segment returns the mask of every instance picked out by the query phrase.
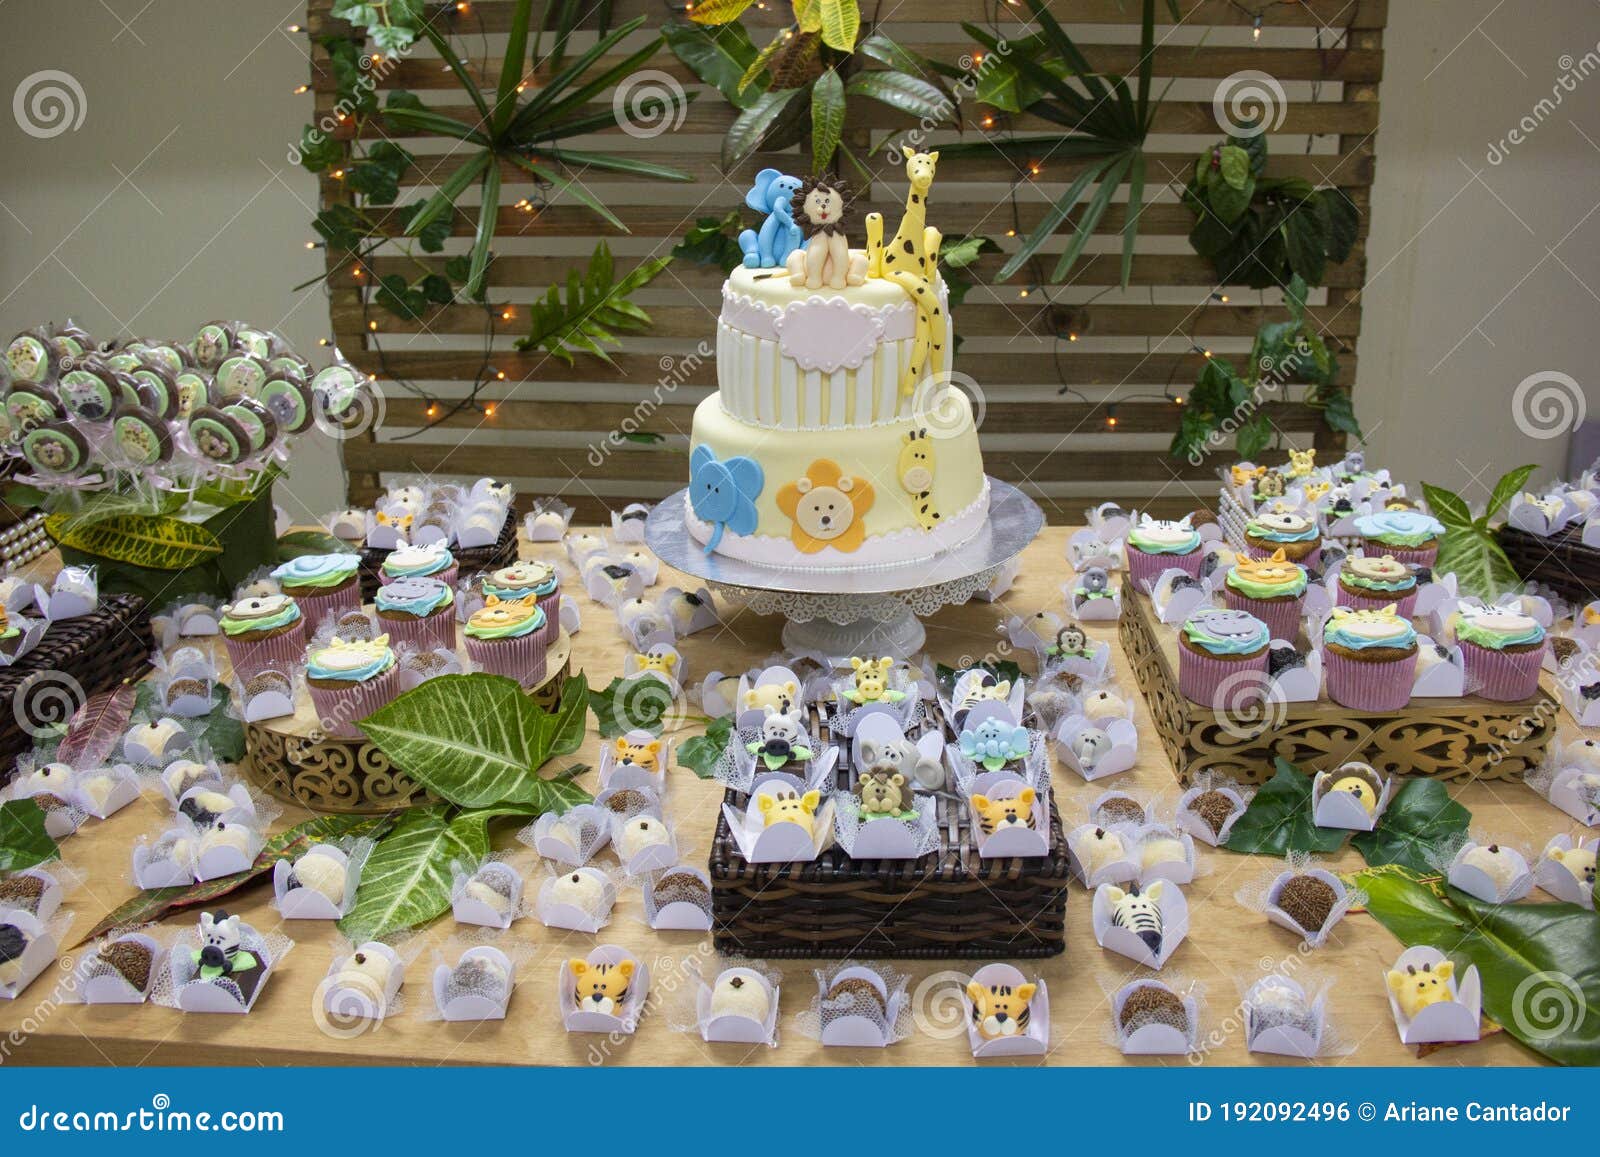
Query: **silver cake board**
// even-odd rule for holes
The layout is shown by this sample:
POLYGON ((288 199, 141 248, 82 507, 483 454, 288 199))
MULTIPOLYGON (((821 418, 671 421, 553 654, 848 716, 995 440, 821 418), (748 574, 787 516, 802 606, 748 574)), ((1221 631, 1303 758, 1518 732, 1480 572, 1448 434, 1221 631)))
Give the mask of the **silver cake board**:
POLYGON ((902 564, 835 570, 804 569, 768 566, 708 553, 689 533, 685 520, 686 488, 671 495, 653 507, 645 526, 646 543, 666 565, 708 582, 718 594, 740 601, 756 614, 783 614, 788 620, 782 635, 786 651, 836 664, 853 655, 875 654, 906 658, 921 650, 927 634, 919 620, 946 606, 962 604, 989 584, 1000 569, 1024 550, 1044 526, 1044 513, 1033 500, 1014 486, 990 477, 987 519, 980 532, 954 549, 929 558, 902 564))

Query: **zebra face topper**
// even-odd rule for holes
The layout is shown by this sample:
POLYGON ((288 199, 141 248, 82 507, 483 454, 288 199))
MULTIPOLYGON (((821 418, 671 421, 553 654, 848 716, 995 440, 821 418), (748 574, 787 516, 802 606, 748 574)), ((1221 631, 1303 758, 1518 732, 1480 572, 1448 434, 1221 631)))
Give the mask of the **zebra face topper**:
POLYGON ((1163 940, 1164 922, 1160 902, 1164 882, 1157 880, 1141 891, 1137 885, 1131 885, 1126 891, 1115 885, 1108 885, 1106 894, 1111 910, 1111 926, 1124 928, 1134 933, 1155 956, 1160 954, 1163 940))
POLYGON ((1030 1024, 1030 1003, 1037 989, 1035 984, 983 986, 974 981, 967 985, 967 994, 972 1004, 972 1025, 986 1041, 1025 1034, 1030 1024))
POLYGON ((1163 545, 1167 544, 1180 545, 1190 542, 1193 537, 1193 529, 1190 515, 1180 520, 1160 520, 1152 518, 1148 515, 1142 515, 1137 530, 1140 538, 1153 544, 1163 545))

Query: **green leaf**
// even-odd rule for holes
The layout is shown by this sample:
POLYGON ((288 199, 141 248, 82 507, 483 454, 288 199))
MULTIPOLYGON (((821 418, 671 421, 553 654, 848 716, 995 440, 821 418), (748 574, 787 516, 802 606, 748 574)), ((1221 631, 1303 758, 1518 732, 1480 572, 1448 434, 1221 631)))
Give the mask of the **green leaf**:
POLYGON ((819 174, 826 171, 841 140, 845 121, 845 91, 843 83, 835 70, 829 68, 813 83, 811 105, 812 137, 812 171, 819 174))
POLYGON ((495 102, 492 112, 491 123, 493 132, 497 138, 504 133, 517 109, 518 87, 522 80, 528 32, 531 15, 532 0, 516 0, 497 85, 495 102))
POLYGON ((766 74, 770 62, 784 49, 790 38, 784 32, 780 32, 755 55, 739 78, 735 88, 736 94, 742 98, 737 107, 748 109, 756 102, 749 90, 754 86, 758 94, 769 88, 772 81, 766 74))
POLYGON ((1358 438, 1362 437, 1361 430, 1355 415, 1350 393, 1341 387, 1331 387, 1327 389, 1318 391, 1317 400, 1321 404, 1324 422, 1329 428, 1358 438))
POLYGON ((213 533, 196 523, 160 516, 116 515, 85 525, 71 525, 66 515, 50 515, 46 520, 46 531, 58 545, 112 561, 158 570, 181 570, 201 564, 221 554, 222 546, 213 533))
POLYGON ((1350 841, 1372 867, 1395 863, 1421 873, 1436 871, 1439 859, 1467 833, 1472 813, 1452 798, 1442 782, 1432 779, 1409 779, 1393 796, 1374 830, 1356 834, 1350 841))
POLYGON ((1332 187, 1321 191, 1318 195, 1325 205, 1329 224, 1327 246, 1328 258, 1335 263, 1343 263, 1350 255, 1359 237, 1360 211, 1343 188, 1332 187))
POLYGON ((277 557, 284 562, 309 554, 343 553, 349 551, 349 543, 323 531, 303 530, 288 532, 277 539, 277 557))
POLYGON ((316 844, 349 837, 379 839, 396 824, 392 816, 331 815, 316 817, 269 838, 251 866, 243 872, 196 884, 142 891, 108 914, 84 935, 79 944, 85 943, 115 929, 156 920, 174 911, 213 902, 268 874, 279 860, 293 861, 316 844))
POLYGON ((1087 170, 1099 181, 1099 186, 1077 222, 1072 237, 1052 273, 1052 279, 1058 282, 1066 278, 1100 222, 1136 153, 1130 153, 1108 159, 1103 165, 1087 170))
POLYGON ((519 350, 542 349, 570 364, 576 353, 582 352, 610 360, 604 345, 618 343, 618 333, 636 332, 649 326, 649 315, 631 300, 631 295, 658 275, 670 263, 671 257, 646 259, 619 281, 612 282, 612 258, 608 247, 602 240, 593 251, 587 273, 570 272, 566 287, 551 285, 544 298, 531 303, 529 333, 515 343, 519 350))
POLYGON ((1480 971, 1485 1012, 1523 1044, 1558 1064, 1600 1066, 1600 916, 1577 905, 1563 903, 1487 904, 1441 882, 1427 882, 1395 865, 1356 873, 1351 882, 1368 894, 1367 912, 1407 946, 1429 945, 1446 953, 1461 971, 1470 963, 1480 971))
POLYGON ((474 244, 471 251, 468 276, 463 286, 464 292, 473 299, 481 300, 484 296, 485 282, 499 209, 501 177, 499 165, 493 164, 485 171, 474 244))
POLYGON ((940 125, 952 121, 955 106, 939 89, 927 81, 904 72, 879 70, 859 73, 852 78, 845 90, 850 96, 866 96, 892 108, 920 119, 926 119, 940 125))
POLYGON ((859 33, 861 20, 857 0, 819 0, 821 24, 820 30, 823 42, 829 47, 844 53, 853 53, 859 33))
POLYGON ((475 864, 489 852, 486 817, 474 812, 453 816, 450 805, 440 804, 405 812, 391 832, 378 844, 364 866, 354 907, 339 923, 340 930, 354 943, 411 928, 438 917, 450 907, 451 863, 475 864))
POLYGON ((699 0, 688 14, 690 19, 698 24, 719 25, 737 19, 755 0, 699 0))
MULTIPOLYGON (((997 660, 977 663, 974 667, 987 671, 998 680, 1009 681, 1014 685, 1021 676, 1020 667, 1012 660, 997 660)), ((937 663, 935 671, 936 683, 947 697, 953 693, 956 680, 962 672, 945 664, 937 663)))
POLYGON ((1501 595, 1520 588, 1522 580, 1495 538, 1486 531, 1475 526, 1461 529, 1450 528, 1441 540, 1434 568, 1436 573, 1455 573, 1460 593, 1492 601, 1501 595))
POLYGON ((1317 828, 1312 819, 1312 798, 1313 780, 1282 758, 1275 759, 1276 773, 1255 795, 1245 811, 1235 822, 1224 845, 1228 850, 1241 853, 1284 856, 1291 852, 1334 852, 1342 846, 1346 833, 1340 829, 1317 828))
POLYGON ((28 868, 55 858, 59 855, 57 843, 45 830, 46 816, 42 808, 31 798, 0 802, 0 871, 9 872, 28 868))
POLYGON ((662 34, 670 50, 703 81, 717 89, 722 97, 737 108, 746 108, 765 90, 769 82, 759 75, 741 89, 741 80, 756 59, 758 52, 748 33, 739 22, 710 27, 671 21, 662 26, 662 34))
POLYGON ((1223 180, 1207 187, 1208 208, 1222 222, 1230 226, 1236 223, 1249 207, 1254 190, 1254 177, 1245 172, 1242 185, 1237 189, 1223 180))
POLYGON ((857 45, 856 52, 879 62, 896 71, 933 82, 944 97, 954 103, 954 99, 939 77, 932 64, 926 57, 907 49, 880 31, 876 30, 857 45))
POLYGON ((735 238, 742 227, 742 219, 738 210, 731 210, 721 218, 701 216, 671 251, 672 258, 691 261, 696 264, 717 266, 726 274, 742 263, 742 252, 735 238))
POLYGON ((739 114, 724 136, 721 152, 721 166, 726 171, 732 171, 761 146, 780 116, 802 89, 792 88, 766 91, 739 114))
POLYGON ((1243 191, 1252 180, 1250 155, 1243 149, 1233 145, 1227 145, 1220 150, 1218 167, 1215 171, 1219 173, 1225 184, 1235 190, 1243 191))
POLYGON ((734 716, 730 714, 716 718, 707 726, 704 734, 686 739, 675 750, 674 757, 677 764, 687 767, 700 779, 710 779, 717 763, 726 749, 732 733, 734 716))
MULTIPOLYGON (((185 722, 189 732, 208 746, 219 761, 227 763, 239 763, 246 755, 243 721, 231 712, 231 692, 225 684, 215 684, 212 689, 211 706, 208 713, 185 722)), ((163 713, 154 682, 142 681, 136 685, 135 712, 157 718, 163 713)))
POLYGON ((659 735, 666 731, 668 721, 677 722, 681 705, 669 686, 661 680, 648 675, 624 679, 615 677, 604 689, 589 689, 588 703, 596 718, 599 734, 604 738, 614 738, 633 730, 643 730, 659 735))
MULTIPOLYGON (((539 708, 512 678, 481 673, 442 676, 428 680, 359 722, 358 726, 400 769, 444 799, 464 807, 481 807, 509 802, 532 804, 544 809, 583 801, 587 796, 574 786, 541 779, 538 771, 557 749, 556 741, 570 742, 569 725, 539 708)), ((582 675, 567 681, 563 688, 563 716, 567 715, 569 695, 582 703, 586 688, 582 675)))
POLYGON ((1516 494, 1525 488, 1528 479, 1536 469, 1535 465, 1530 464, 1510 470, 1498 480, 1493 489, 1484 514, 1484 520, 1492 520, 1513 499, 1516 494))
POLYGON ((1284 221, 1283 234, 1288 262, 1293 272, 1310 284, 1322 285, 1325 270, 1327 237, 1324 226, 1316 214, 1302 207, 1290 213, 1284 221))
POLYGON ((1449 529, 1470 528, 1474 525, 1474 520, 1470 509, 1464 500, 1457 495, 1443 488, 1423 482, 1424 497, 1430 512, 1449 529))
POLYGON ((310 172, 319 173, 334 167, 344 159, 344 144, 312 125, 305 125, 298 149, 301 166, 310 172))
POLYGON ((1258 411, 1238 427, 1236 435, 1236 446, 1238 455, 1242 458, 1254 461, 1261 452, 1271 443, 1275 430, 1267 415, 1263 412, 1258 411))

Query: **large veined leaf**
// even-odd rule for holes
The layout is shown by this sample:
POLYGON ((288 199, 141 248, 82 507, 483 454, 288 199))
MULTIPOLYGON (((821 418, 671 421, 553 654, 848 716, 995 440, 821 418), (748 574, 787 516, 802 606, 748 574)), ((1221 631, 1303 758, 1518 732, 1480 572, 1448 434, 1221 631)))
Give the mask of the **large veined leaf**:
POLYGON ((61 546, 113 561, 156 570, 180 570, 206 562, 222 553, 222 545, 211 531, 195 523, 163 516, 115 515, 87 524, 71 525, 67 515, 51 515, 46 520, 46 532, 61 546))
POLYGON ((714 28, 676 22, 669 22, 662 26, 662 34, 670 50, 702 80, 716 88, 722 97, 739 109, 747 107, 767 88, 765 80, 752 77, 752 84, 741 87, 741 80, 758 55, 758 51, 741 24, 729 23, 714 28))
POLYGON ((812 129, 812 172, 823 173, 831 161, 842 137, 846 112, 844 85, 836 71, 828 68, 813 84, 811 107, 812 129))
POLYGON ((797 88, 769 90, 741 112, 724 137, 721 156, 721 164, 724 170, 732 170, 761 145, 791 101, 804 90, 797 88))
POLYGON ((733 730, 734 717, 730 714, 719 717, 708 724, 704 734, 686 739, 676 749, 674 757, 677 764, 688 768, 699 778, 707 780, 726 749, 733 730))
POLYGON ((1429 508, 1446 528, 1434 567, 1440 573, 1456 573, 1459 591, 1491 601, 1520 585, 1522 580, 1488 527, 1489 520, 1526 482, 1535 467, 1525 466, 1509 472, 1498 481, 1492 493, 1489 507, 1483 516, 1474 520, 1466 503, 1457 495, 1441 487, 1423 483, 1423 492, 1429 508))
POLYGON ((553 755, 571 753, 581 741, 581 718, 575 735, 571 715, 586 703, 586 682, 580 674, 564 684, 561 716, 554 716, 540 709, 511 678, 481 673, 439 676, 405 693, 359 723, 360 728, 407 774, 446 800, 464 807, 482 807, 511 802, 550 808, 583 801, 585 794, 571 783, 542 779, 538 769, 553 755))
POLYGON ((863 95, 912 116, 940 122, 951 120, 955 106, 937 87, 918 77, 897 71, 880 70, 860 73, 853 77, 846 90, 850 95, 863 95))
POLYGON ((530 305, 529 332, 515 343, 520 350, 541 349, 570 364, 578 351, 609 361, 611 357, 605 346, 618 344, 619 334, 638 331, 649 324, 649 314, 630 299, 632 294, 655 278, 670 263, 671 257, 647 258, 621 279, 613 281, 613 259, 607 243, 600 241, 593 252, 587 272, 580 276, 576 270, 569 271, 565 292, 558 285, 551 285, 544 296, 530 305))
POLYGON ((54 757, 58 761, 72 764, 77 767, 92 767, 100 765, 117 747, 124 735, 136 701, 135 686, 124 684, 110 690, 91 696, 81 705, 68 722, 66 732, 54 757))
POLYGON ((1519 1041, 1555 1062, 1591 1066, 1600 1064, 1600 915, 1569 903, 1487 905, 1442 882, 1422 880, 1395 865, 1357 873, 1352 881, 1369 896, 1366 910, 1406 946, 1430 945, 1447 954, 1461 970, 1470 963, 1480 970, 1485 1011, 1519 1041))
POLYGON ((350 548, 349 543, 323 531, 304 530, 288 532, 277 539, 277 553, 280 560, 285 562, 309 554, 347 553, 350 548))
POLYGON ((395 824, 391 816, 331 815, 314 818, 268 839, 252 865, 242 872, 200 883, 142 891, 111 912, 86 933, 78 943, 85 943, 114 929, 157 920, 171 912, 215 901, 264 876, 281 860, 294 861, 314 845, 348 837, 378 839, 395 824))
POLYGON ((699 0, 688 13, 690 19, 699 24, 716 25, 737 19, 755 0, 699 0))
POLYGON ((861 19, 857 0, 818 0, 820 19, 820 31, 824 43, 835 50, 846 53, 853 52, 859 33, 861 19))
POLYGON ((660 736, 668 727, 686 722, 680 711, 682 700, 667 683, 650 675, 637 675, 626 679, 614 677, 605 689, 588 690, 588 704, 595 714, 599 734, 604 738, 613 738, 634 730, 644 730, 660 736))
POLYGON ((1351 843, 1373 867, 1395 863, 1423 874, 1437 869, 1439 857, 1466 835, 1471 819, 1469 810, 1453 799, 1442 782, 1430 779, 1410 779, 1392 797, 1375 830, 1355 834, 1351 843))
POLYGON ((1346 833, 1341 830, 1316 827, 1312 818, 1312 779, 1280 757, 1276 762, 1276 774, 1256 793, 1246 810, 1235 822, 1224 846, 1234 852, 1282 856, 1294 851, 1327 853, 1337 850, 1343 843, 1346 833))
POLYGON ((31 798, 0 802, 0 871, 14 871, 34 866, 54 858, 59 854, 57 844, 45 829, 46 816, 42 808, 31 798))
POLYGON ((353 943, 409 928, 436 918, 450 906, 451 862, 475 863, 488 853, 487 817, 474 812, 454 816, 450 805, 442 804, 408 811, 371 854, 364 867, 354 907, 338 924, 353 943))

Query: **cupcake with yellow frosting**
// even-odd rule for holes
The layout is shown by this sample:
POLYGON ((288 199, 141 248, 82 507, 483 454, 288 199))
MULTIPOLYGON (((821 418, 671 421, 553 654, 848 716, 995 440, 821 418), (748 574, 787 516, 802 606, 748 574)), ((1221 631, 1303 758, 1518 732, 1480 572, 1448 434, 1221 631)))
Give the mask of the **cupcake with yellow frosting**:
POLYGON ((1305 568, 1287 559, 1284 550, 1278 549, 1269 558, 1261 559, 1239 557, 1226 574, 1223 590, 1224 602, 1231 608, 1247 612, 1266 624, 1272 638, 1294 642, 1298 633, 1308 579, 1305 568))
POLYGON ((1395 711, 1407 706, 1415 678, 1418 656, 1417 634, 1409 621, 1399 616, 1394 605, 1376 610, 1355 610, 1336 606, 1323 628, 1322 650, 1328 695, 1335 703, 1354 710, 1395 711))
POLYGON ((470 617, 463 631, 468 655, 479 670, 515 678, 526 688, 544 681, 546 670, 546 617, 533 596, 508 601, 491 594, 487 598, 484 606, 470 617))
POLYGON ((1156 582, 1162 572, 1170 568, 1180 569, 1193 578, 1198 578, 1203 559, 1201 534, 1192 527, 1189 515, 1178 521, 1154 519, 1144 514, 1128 531, 1125 545, 1128 573, 1136 589, 1145 590, 1156 582))
POLYGON ((1454 633, 1463 653, 1468 691, 1496 701, 1513 702, 1529 698, 1537 692, 1542 659, 1547 643, 1545 630, 1537 621, 1516 607, 1464 605, 1453 621, 1454 633))
POLYGON ((399 691, 396 657, 389 645, 389 635, 380 635, 371 640, 347 640, 334 636, 325 646, 313 646, 307 657, 306 680, 311 699, 327 736, 358 739, 363 734, 356 724, 392 700, 399 691))
POLYGON ((1361 610, 1377 610, 1393 605, 1400 618, 1411 618, 1418 596, 1418 579, 1412 568, 1390 554, 1374 556, 1354 556, 1346 558, 1340 567, 1335 596, 1336 605, 1361 610))
POLYGON ((344 613, 361 610, 361 596, 358 578, 360 559, 357 554, 336 553, 321 555, 303 555, 272 570, 272 577, 278 581, 283 594, 293 599, 305 618, 308 632, 314 634, 324 621, 344 613))

